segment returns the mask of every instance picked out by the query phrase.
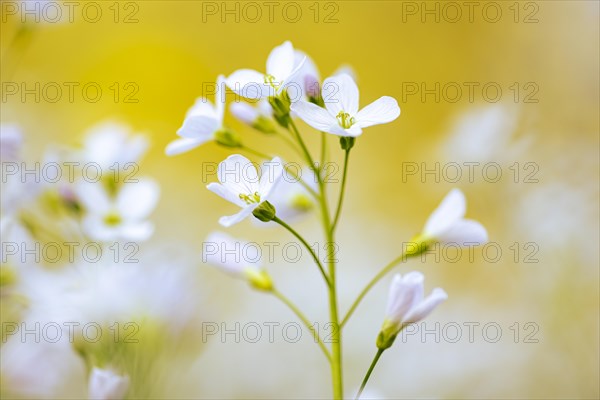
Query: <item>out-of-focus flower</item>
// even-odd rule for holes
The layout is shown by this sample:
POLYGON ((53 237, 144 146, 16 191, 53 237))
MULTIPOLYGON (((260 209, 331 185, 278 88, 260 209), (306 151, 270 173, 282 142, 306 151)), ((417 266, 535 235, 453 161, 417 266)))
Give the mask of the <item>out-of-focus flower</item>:
POLYGON ((287 41, 272 50, 268 57, 266 65, 266 73, 261 73, 251 69, 241 69, 234 72, 226 78, 227 86, 231 88, 234 92, 246 98, 255 99, 277 96, 286 88, 288 83, 293 82, 297 74, 303 66, 304 59, 298 60, 291 42, 287 41))
POLYGON ((20 127, 16 124, 0 124, 0 161, 5 162, 19 160, 23 141, 22 133, 20 127))
POLYGON ((233 132, 227 129, 223 126, 225 102, 225 91, 224 76, 218 76, 216 85, 215 102, 214 106, 207 98, 198 98, 195 103, 188 111, 183 124, 177 133, 181 138, 171 142, 166 149, 166 154, 171 156, 183 153, 193 149, 209 141, 213 140, 222 145, 230 147, 238 147, 240 142, 233 132))
POLYGON ((273 160, 263 163, 261 170, 262 172, 260 179, 255 165, 248 159, 240 155, 231 155, 219 164, 217 173, 220 183, 211 183, 206 187, 211 191, 243 209, 235 215, 221 217, 218 222, 223 226, 228 227, 241 221, 248 216, 262 203, 268 200, 281 177, 283 172, 283 164, 280 158, 276 157, 273 160))
MULTIPOLYGON (((278 185, 277 190, 274 191, 269 200, 277 210, 277 216, 286 221, 292 220, 308 213, 315 208, 316 202, 307 189, 301 184, 299 180, 293 179, 289 179, 292 177, 285 176, 278 185)), ((301 172, 300 176, 305 184, 314 190, 317 190, 317 186, 316 177, 312 169, 308 168, 304 168, 301 172)))
POLYGON ((116 168, 121 169, 127 168, 127 164, 138 162, 148 149, 149 143, 147 138, 142 134, 133 134, 131 128, 126 124, 115 122, 103 122, 92 127, 86 132, 83 144, 82 157, 85 162, 94 163, 98 163, 103 170, 114 169, 116 163, 116 168))
POLYGON ((271 279, 267 272, 261 268, 260 253, 254 255, 248 250, 252 248, 249 243, 238 240, 224 233, 218 232, 212 232, 204 243, 204 260, 208 263, 236 277, 247 280, 251 285, 258 289, 268 291, 273 288, 271 279))
POLYGON ((488 237, 486 229, 478 222, 464 218, 466 211, 466 200, 464 194, 458 189, 452 189, 446 196, 437 208, 433 212, 428 219, 423 230, 422 234, 417 237, 417 241, 422 242, 436 242, 455 243, 460 246, 482 244, 488 242, 488 237))
POLYGON ((150 179, 140 179, 135 183, 125 184, 118 192, 115 199, 111 199, 101 184, 95 183, 83 182, 77 186, 77 194, 87 212, 83 220, 83 229, 91 238, 102 241, 109 241, 122 239, 126 240, 141 241, 148 239, 154 231, 153 223, 145 220, 154 209, 158 201, 160 190, 158 185, 150 179))
POLYGON ((291 105, 291 110, 309 125, 318 130, 341 136, 355 137, 362 134, 362 128, 394 121, 400 114, 400 109, 396 100, 392 97, 384 96, 363 108, 359 112, 359 90, 352 78, 346 74, 342 74, 325 79, 323 85, 322 96, 326 108, 301 100, 291 105))
POLYGON ((89 384, 89 400, 123 400, 129 387, 129 377, 119 375, 109 369, 102 369, 94 367, 90 373, 89 384))
POLYGON ((264 133, 275 133, 275 121, 273 118, 273 109, 267 100, 261 99, 255 107, 245 102, 235 102, 230 105, 230 112, 240 121, 264 133))
POLYGON ((396 274, 390 287, 385 319, 380 333, 377 339, 377 346, 381 349, 385 349, 390 347, 401 329, 408 324, 419 322, 430 314, 439 304, 447 299, 447 294, 442 288, 435 288, 427 298, 424 298, 424 278, 423 274, 414 271, 404 275, 396 274))

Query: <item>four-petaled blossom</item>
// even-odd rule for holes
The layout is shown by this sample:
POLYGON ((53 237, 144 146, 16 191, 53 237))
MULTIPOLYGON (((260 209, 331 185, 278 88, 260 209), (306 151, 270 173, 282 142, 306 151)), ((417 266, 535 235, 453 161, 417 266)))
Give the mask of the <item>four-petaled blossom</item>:
POLYGON ((425 242, 437 241, 448 243, 455 243, 460 246, 482 244, 488 242, 488 236, 485 228, 479 222, 463 218, 466 212, 466 200, 464 194, 458 189, 452 189, 446 196, 430 216, 426 223, 422 233, 419 237, 420 241, 425 242))
POLYGON ((133 134, 131 128, 127 125, 119 122, 109 121, 100 123, 92 127, 86 132, 83 144, 82 155, 83 160, 86 162, 99 164, 102 169, 115 169, 115 164, 117 169, 127 169, 127 164, 138 162, 148 149, 149 143, 145 135, 141 134, 133 134))
POLYGON ((400 114, 400 109, 396 100, 392 97, 384 96, 363 108, 359 112, 359 90, 353 79, 348 75, 343 73, 326 79, 323 84, 322 93, 325 109, 314 104, 301 100, 292 104, 291 109, 296 115, 309 125, 318 130, 341 136, 356 137, 362 134, 362 128, 394 121, 400 114))
POLYGON ((202 97, 197 99, 195 103, 188 111, 182 126, 176 133, 182 138, 172 141, 166 148, 165 153, 170 156, 184 153, 216 138, 217 133, 224 130, 223 126, 225 102, 224 77, 219 75, 216 85, 215 102, 214 106, 208 99, 202 97))
POLYGON ((219 164, 217 173, 220 183, 210 183, 206 188, 243 209, 235 215, 221 217, 218 222, 226 228, 241 221, 248 216, 262 203, 268 200, 283 173, 283 164, 280 158, 276 157, 271 161, 263 163, 261 170, 262 173, 260 179, 255 165, 248 159, 240 155, 231 155, 219 164))
POLYGON ((149 179, 139 179, 138 182, 125 184, 117 194, 115 199, 111 198, 101 184, 85 182, 77 186, 76 192, 86 211, 86 214, 82 222, 85 233, 95 240, 108 241, 120 239, 138 241, 147 240, 152 234, 154 230, 153 224, 146 219, 154 209, 158 201, 160 191, 158 184, 149 179))
POLYGON ((90 400, 123 400, 129 387, 129 378, 125 376, 121 376, 110 370, 94 367, 90 375, 88 390, 90 400))
POLYGON ((447 299, 447 294, 442 288, 435 288, 427 298, 424 298, 424 275, 418 272, 410 272, 403 276, 396 274, 390 287, 386 312, 386 316, 381 331, 377 340, 377 347, 384 349, 390 347, 399 331, 407 324, 415 323, 420 321, 426 317, 442 302, 447 299))
POLYGON ((226 78, 227 86, 235 92, 243 97, 251 99, 257 99, 276 96, 280 94, 286 88, 288 83, 294 82, 297 75, 304 64, 305 58, 298 58, 291 42, 287 41, 272 50, 268 57, 266 65, 266 73, 261 73, 251 69, 241 69, 234 72, 226 78))
POLYGON ((249 243, 236 239, 222 232, 213 232, 206 239, 203 246, 203 261, 208 263, 236 277, 247 280, 255 288, 268 291, 273 288, 271 279, 267 272, 261 266, 261 255, 258 250, 254 255, 251 250, 257 248, 249 243))

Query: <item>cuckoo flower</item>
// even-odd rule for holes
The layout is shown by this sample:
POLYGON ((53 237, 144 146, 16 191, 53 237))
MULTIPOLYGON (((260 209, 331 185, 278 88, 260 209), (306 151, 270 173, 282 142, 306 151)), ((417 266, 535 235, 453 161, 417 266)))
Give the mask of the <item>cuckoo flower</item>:
POLYGON ((264 162, 261 169, 262 173, 260 179, 255 165, 248 159, 240 155, 231 155, 219 164, 217 173, 220 183, 211 183, 206 187, 216 194, 242 208, 236 215, 220 217, 219 223, 226 227, 236 224, 251 214, 262 204, 266 202, 272 194, 273 190, 281 178, 283 171, 283 164, 280 158, 276 157, 272 161, 264 162))
POLYGON ((83 228, 87 235, 96 240, 107 241, 122 239, 126 240, 141 241, 148 239, 154 231, 154 225, 146 219, 156 206, 160 192, 158 184, 149 179, 140 179, 135 183, 125 184, 118 192, 115 199, 111 198, 101 184, 84 182, 76 188, 76 192, 87 213, 83 220, 83 228))
POLYGON ((234 72, 226 78, 227 86, 231 88, 234 92, 246 98, 255 99, 277 96, 286 88, 288 83, 293 82, 297 74, 302 67, 305 59, 297 57, 291 42, 287 41, 272 50, 268 57, 266 65, 266 73, 262 73, 251 69, 241 69, 234 72))
POLYGON ((275 125, 275 121, 273 118, 273 111, 272 107, 266 99, 264 99, 259 101, 257 105, 253 106, 245 102, 235 102, 230 104, 230 112, 240 121, 264 133, 276 133, 275 125))
POLYGON ((147 151, 149 144, 148 140, 144 134, 134 134, 129 126, 119 122, 109 121, 100 123, 90 128, 85 135, 81 157, 86 162, 99 164, 102 169, 114 169, 116 164, 117 168, 123 169, 126 168, 128 163, 137 163, 147 151))
POLYGON ((420 321, 426 317, 442 302, 447 299, 447 294, 442 288, 435 288, 427 298, 424 298, 424 276, 418 272, 410 272, 403 276, 399 274, 395 275, 391 284, 389 293, 385 320, 377 340, 377 346, 381 349, 385 349, 390 347, 399 331, 407 324, 415 323, 420 321))
POLYGON ((430 216, 426 223, 422 233, 419 237, 420 241, 425 242, 436 242, 455 243, 462 246, 469 244, 482 244, 488 242, 488 236, 485 228, 479 222, 463 218, 466 212, 466 200, 464 194, 458 189, 452 189, 446 196, 430 216))
POLYGON ((363 108, 359 111, 359 91, 354 81, 349 75, 343 73, 326 79, 323 84, 322 93, 325 109, 314 104, 301 100, 291 105, 291 109, 300 118, 309 125, 318 130, 341 136, 356 137, 362 133, 362 128, 394 121, 400 114, 400 109, 396 100, 392 97, 384 96, 363 108))
POLYGON ((205 241, 203 247, 203 260, 212 265, 236 277, 247 280, 251 285, 258 289, 270 291, 273 287, 271 279, 265 270, 261 268, 260 256, 260 251, 254 253, 250 250, 257 247, 249 243, 238 240, 224 233, 218 232, 212 232, 205 241))
POLYGON ((232 147, 236 147, 239 143, 232 133, 223 127, 225 100, 225 95, 224 76, 219 76, 216 85, 215 105, 205 98, 198 98, 195 103, 188 111, 183 124, 177 133, 181 138, 173 141, 168 145, 165 152, 168 156, 184 153, 214 139, 221 144, 232 147))

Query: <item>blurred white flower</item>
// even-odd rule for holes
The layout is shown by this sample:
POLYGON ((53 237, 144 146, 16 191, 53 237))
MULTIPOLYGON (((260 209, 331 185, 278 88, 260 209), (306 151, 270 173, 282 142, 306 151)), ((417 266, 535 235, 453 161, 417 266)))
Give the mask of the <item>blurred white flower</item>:
POLYGON ((291 42, 287 41, 272 50, 268 57, 266 65, 266 73, 261 73, 251 69, 241 69, 234 72, 226 78, 227 86, 235 92, 245 98, 254 99, 276 96, 286 88, 288 83, 293 82, 304 63, 304 59, 297 59, 296 54, 291 42))
POLYGON ((203 97, 197 99, 194 105, 188 110, 183 124, 176 134, 182 137, 173 141, 166 147, 166 154, 171 156, 183 153, 193 149, 205 143, 216 139, 216 134, 223 129, 224 112, 225 104, 225 96, 224 77, 220 75, 217 79, 214 105, 207 99, 203 97))
POLYGON ((359 112, 359 90, 352 78, 346 74, 341 74, 326 79, 323 84, 322 95, 325 105, 325 109, 314 104, 301 100, 291 105, 291 110, 309 125, 318 130, 341 136, 355 137, 362 134, 362 128, 394 121, 400 114, 400 109, 396 100, 392 97, 384 96, 363 108, 359 112))
POLYGON ((16 124, 0 124, 0 161, 5 162, 20 160, 20 154, 23 142, 23 136, 20 127, 16 124))
MULTIPOLYGON (((281 179, 276 189, 270 197, 269 202, 276 208, 277 216, 287 222, 288 222, 308 213, 315 208, 316 204, 315 200, 309 192, 297 179, 281 179)), ((308 187, 314 190, 318 190, 318 185, 316 181, 316 177, 312 169, 308 168, 304 168, 301 172, 300 176, 308 187)), ((270 224, 259 224, 262 226, 270 224)))
POLYGON ((154 230, 153 224, 146 219, 156 206, 160 192, 158 184, 149 179, 139 179, 138 182, 125 184, 121 187, 115 199, 111 199, 101 183, 82 182, 76 188, 76 192, 86 211, 83 221, 83 230, 93 239, 103 241, 119 240, 120 239, 136 241, 147 240, 152 234, 154 230))
POLYGON ((103 170, 107 170, 112 167, 114 169, 116 164, 119 169, 125 168, 127 163, 137 163, 148 149, 149 143, 147 138, 142 134, 134 134, 129 126, 125 124, 117 122, 110 121, 100 123, 88 129, 85 135, 83 143, 82 157, 84 162, 93 163, 98 163, 103 170))
POLYGON ((230 112, 240 121, 264 133, 275 133, 275 121, 273 117, 273 110, 267 99, 262 99, 254 106, 253 106, 245 102, 235 102, 230 105, 230 112))
POLYGON ((129 377, 119 375, 108 369, 102 369, 94 367, 90 373, 89 384, 89 400, 123 400, 129 387, 129 377))
POLYGON ((248 216, 263 202, 269 199, 272 194, 273 190, 282 176, 283 170, 283 164, 280 158, 276 157, 273 160, 263 163, 261 170, 262 172, 260 179, 255 165, 248 159, 240 155, 231 155, 219 164, 217 173, 220 183, 211 183, 206 187, 211 191, 243 209, 235 215, 221 217, 218 222, 226 228, 241 221, 248 216))
POLYGON ((426 223, 420 238, 425 241, 436 241, 450 243, 455 243, 463 246, 469 244, 485 244, 488 240, 487 230, 478 222, 464 218, 466 211, 466 200, 464 194, 458 189, 452 189, 446 196, 430 216, 426 223))
POLYGON ((246 280, 255 287, 264 290, 270 290, 272 287, 271 279, 264 269, 261 268, 261 253, 257 247, 246 242, 234 238, 222 232, 213 232, 206 239, 203 246, 204 260, 208 263, 236 277, 246 280), (251 252, 254 247, 257 251, 251 252))
POLYGON ((388 301, 386 309, 386 316, 379 336, 377 342, 379 348, 387 348, 391 346, 398 332, 402 329, 404 325, 418 322, 426 317, 441 303, 447 299, 447 294, 442 288, 435 288, 427 298, 424 298, 424 276, 419 272, 412 271, 403 276, 396 274, 393 279, 389 290, 388 301))

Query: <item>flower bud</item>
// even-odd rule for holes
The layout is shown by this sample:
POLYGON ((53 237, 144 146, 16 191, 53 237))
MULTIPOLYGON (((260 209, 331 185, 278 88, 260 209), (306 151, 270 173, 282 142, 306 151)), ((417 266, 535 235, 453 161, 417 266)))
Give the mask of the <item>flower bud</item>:
POLYGON ((260 203, 253 211, 253 215, 258 219, 263 222, 267 222, 271 221, 275 218, 276 214, 276 210, 274 206, 267 201, 260 203))
POLYGON ((235 148, 241 146, 241 141, 238 135, 234 131, 227 129, 221 129, 215 133, 215 141, 222 146, 235 148))
POLYGON ((342 149, 346 151, 348 151, 354 146, 356 139, 357 138, 351 137, 347 137, 343 136, 345 137, 340 137, 340 144, 342 149))
POLYGON ((243 271, 246 277, 251 286, 258 290, 267 291, 271 291, 273 288, 273 284, 271 278, 265 270, 253 268, 247 268, 243 271))

